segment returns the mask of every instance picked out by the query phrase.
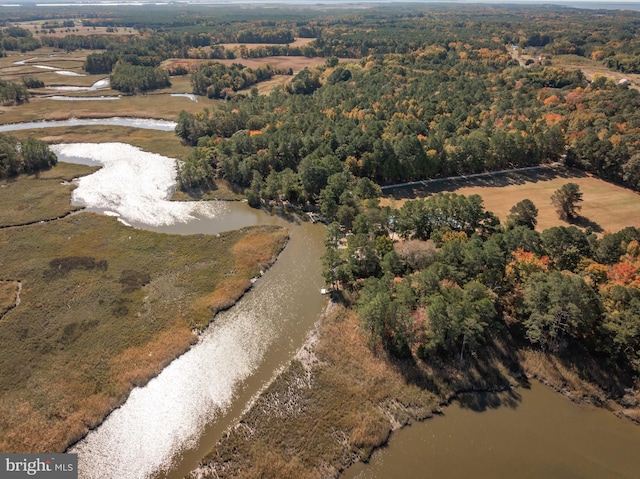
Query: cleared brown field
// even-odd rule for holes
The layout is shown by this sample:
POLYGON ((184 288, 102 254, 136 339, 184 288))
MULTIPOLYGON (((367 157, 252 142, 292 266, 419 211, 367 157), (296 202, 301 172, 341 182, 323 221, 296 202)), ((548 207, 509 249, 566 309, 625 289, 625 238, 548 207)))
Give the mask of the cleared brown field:
MULTIPOLYGON (((294 76, 282 75, 275 75, 272 79, 262 82, 257 83, 255 86, 257 88, 260 95, 267 95, 271 93, 274 88, 279 86, 283 87, 290 83, 294 76)), ((237 91, 240 93, 246 94, 248 95, 253 87, 248 88, 237 91)))
MULTIPOLYGON (((230 43, 226 44, 222 44, 223 47, 231 50, 239 48, 241 46, 245 46, 249 49, 261 47, 272 46, 278 44, 262 43, 230 43)), ((288 45, 294 47, 299 47, 307 45, 315 41, 315 38, 298 38, 288 45)))
POLYGON ((640 75, 632 73, 624 73, 617 71, 611 70, 607 68, 599 62, 583 57, 576 55, 557 55, 552 58, 553 65, 573 70, 578 69, 582 70, 586 78, 591 81, 598 76, 603 76, 611 80, 618 82, 625 79, 629 81, 631 88, 639 89, 640 83, 640 75))
POLYGON ((590 226, 597 233, 608 231, 616 231, 628 226, 640 227, 640 195, 630 190, 596 178, 578 170, 559 167, 524 172, 510 173, 487 177, 464 180, 455 180, 438 182, 425 187, 394 190, 383 199, 382 204, 400 207, 406 200, 424 197, 440 192, 453 192, 466 195, 477 194, 483 197, 485 208, 493 212, 504 221, 513 205, 526 198, 530 199, 539 210, 537 230, 542 230, 554 226, 569 224, 559 219, 551 203, 550 198, 554 191, 569 182, 577 183, 583 193, 581 216, 574 224, 583 228, 590 226))
POLYGON ((271 56, 273 57, 255 58, 244 58, 215 60, 226 65, 230 65, 234 63, 239 63, 247 67, 255 69, 265 64, 277 69, 283 69, 290 68, 296 71, 302 70, 306 67, 312 67, 324 64, 327 59, 320 57, 311 58, 302 56, 271 56))

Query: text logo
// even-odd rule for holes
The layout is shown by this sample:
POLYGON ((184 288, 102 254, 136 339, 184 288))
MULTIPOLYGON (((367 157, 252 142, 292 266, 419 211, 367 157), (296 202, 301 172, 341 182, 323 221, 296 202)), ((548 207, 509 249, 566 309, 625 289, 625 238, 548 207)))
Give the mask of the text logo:
POLYGON ((77 466, 77 454, 0 454, 0 478, 5 479, 23 479, 27 478, 48 479, 78 479, 77 466))

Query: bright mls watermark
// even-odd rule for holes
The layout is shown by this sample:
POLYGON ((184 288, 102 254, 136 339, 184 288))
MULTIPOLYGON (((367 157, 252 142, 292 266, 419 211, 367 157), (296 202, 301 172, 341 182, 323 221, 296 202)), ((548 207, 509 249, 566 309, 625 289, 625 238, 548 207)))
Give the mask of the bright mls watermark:
POLYGON ((77 465, 78 463, 77 454, 0 454, 0 478, 5 479, 19 479, 31 478, 54 479, 78 479, 77 465))

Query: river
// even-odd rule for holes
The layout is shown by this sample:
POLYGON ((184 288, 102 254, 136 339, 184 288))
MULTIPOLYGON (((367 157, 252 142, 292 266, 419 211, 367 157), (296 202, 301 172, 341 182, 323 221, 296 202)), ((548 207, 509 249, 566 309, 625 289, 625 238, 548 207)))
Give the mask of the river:
POLYGON ((301 346, 326 303, 320 292, 323 283, 320 273, 319 253, 323 244, 323 227, 307 223, 296 224, 260 211, 250 211, 246 203, 233 203, 222 218, 197 220, 181 225, 166 225, 152 229, 169 233, 216 233, 231 228, 256 224, 279 224, 290 229, 290 241, 274 266, 268 270, 245 297, 229 311, 219 314, 194 347, 173 362, 146 386, 134 390, 124 405, 109 416, 105 422, 70 451, 78 453, 81 478, 143 478, 151 476, 181 478, 196 466, 222 435, 226 428, 233 425, 249 402, 293 356, 301 346))
MULTIPOLYGON (((277 261, 234 308, 218 315, 194 347, 173 362, 145 387, 134 389, 125 404, 110 415, 105 422, 71 450, 79 455, 80 478, 127 479, 157 477, 181 478, 193 469, 260 391, 296 353, 327 302, 318 292, 323 284, 319 257, 323 249, 323 227, 294 221, 249 208, 246 203, 234 202, 199 210, 188 205, 171 206, 153 194, 168 194, 167 175, 156 176, 153 181, 166 183, 148 190, 140 175, 147 170, 161 170, 159 162, 152 169, 141 163, 136 171, 121 168, 133 158, 149 159, 138 150, 104 169, 114 173, 96 184, 82 179, 76 192, 101 190, 97 198, 111 203, 89 204, 90 209, 119 215, 122 220, 137 227, 173 234, 215 233, 255 224, 278 224, 290 229, 291 240, 277 261), (142 195, 132 195, 130 183, 118 180, 118 176, 133 176, 142 195), (150 224, 143 213, 155 203, 154 217, 163 219, 150 224)), ((535 382, 530 389, 520 389, 505 396, 478 396, 445 409, 444 415, 393 433, 389 447, 375 453, 370 465, 356 465, 346 472, 348 478, 428 477, 447 478, 477 477, 560 478, 638 478, 640 473, 640 428, 603 410, 577 405, 535 382)), ((99 162, 101 154, 116 158, 114 146, 91 145, 83 161, 77 157, 79 151, 66 147, 64 161, 99 162)), ((95 197, 80 195, 79 202, 95 197)))
POLYGON ((80 477, 95 479, 165 477, 181 478, 195 468, 227 428, 233 425, 252 399, 293 356, 303 343, 327 303, 319 291, 323 286, 320 257, 323 248, 324 230, 322 226, 250 208, 243 202, 208 203, 204 209, 196 202, 167 202, 175 183, 174 160, 118 143, 58 145, 52 147, 61 161, 103 165, 102 169, 92 175, 80 179, 72 200, 93 210, 118 215, 121 220, 136 227, 173 234, 212 234, 258 224, 281 225, 290 231, 290 240, 275 264, 233 308, 220 314, 189 351, 174 361, 144 387, 134 389, 123 406, 116 410, 94 431, 69 451, 78 454, 80 477))
POLYGON ((110 117, 112 118, 89 119, 91 118, 79 119, 74 118, 66 120, 46 120, 30 122, 6 124, 0 125, 0 132, 5 132, 32 129, 37 129, 53 127, 78 126, 97 125, 120 126, 167 131, 175 129, 176 123, 172 121, 138 118, 110 117))
POLYGON ((565 479, 637 479, 640 475, 640 428, 627 420, 618 418, 608 411, 591 406, 575 404, 546 386, 534 381, 529 389, 519 388, 513 392, 490 395, 474 395, 445 409, 443 417, 437 417, 393 433, 388 447, 374 453, 369 465, 359 464, 352 466, 343 477, 349 479, 385 479, 393 477, 432 477, 442 479, 474 478, 565 479))

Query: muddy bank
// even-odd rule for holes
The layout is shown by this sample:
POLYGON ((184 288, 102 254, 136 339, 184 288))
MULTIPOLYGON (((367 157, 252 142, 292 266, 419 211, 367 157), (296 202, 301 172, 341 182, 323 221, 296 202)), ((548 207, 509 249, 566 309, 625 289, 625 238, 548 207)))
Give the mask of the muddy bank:
MULTIPOLYGON (((198 341, 202 333, 215 321, 218 314, 228 310, 236 304, 253 288, 256 281, 269 269, 273 266, 289 241, 289 237, 286 231, 278 232, 276 228, 259 227, 252 230, 262 230, 261 240, 264 251, 256 257, 245 251, 243 256, 238 255, 236 263, 238 270, 245 270, 250 264, 255 263, 253 270, 258 272, 257 276, 243 278, 239 281, 232 279, 228 281, 229 287, 225 285, 214 289, 208 296, 196 300, 204 309, 203 313, 193 315, 200 316, 198 323, 192 324, 190 340, 177 346, 172 344, 156 362, 151 364, 149 369, 140 377, 130 384, 121 401, 105 411, 104 415, 66 445, 66 453, 71 450, 91 432, 97 428, 117 409, 121 406, 134 388, 143 387, 159 374, 172 362, 189 351, 198 341), (264 253, 271 254, 268 259, 264 253), (266 237, 270 240, 265 242, 266 237)), ((236 248, 253 233, 249 228, 242 232, 247 234, 236 243, 236 248)), ((238 273, 234 269, 233 276, 238 273)))
POLYGON ((638 395, 630 389, 624 398, 580 378, 568 367, 556 377, 545 378, 540 375, 544 369, 560 371, 559 363, 525 352, 509 353, 502 344, 493 344, 490 352, 459 369, 446 365, 419 365, 410 360, 401 361, 368 351, 359 332, 356 315, 335 305, 317 326, 314 333, 289 366, 257 397, 236 426, 227 431, 211 452, 189 476, 193 479, 220 477, 252 477, 256 474, 271 475, 275 477, 337 477, 348 467, 356 462, 369 460, 373 450, 386 445, 393 431, 417 421, 421 421, 440 413, 454 401, 462 402, 472 409, 484 400, 489 408, 517 405, 519 386, 529 387, 529 379, 538 379, 555 387, 560 392, 574 401, 602 405, 630 417, 630 406, 638 395))

